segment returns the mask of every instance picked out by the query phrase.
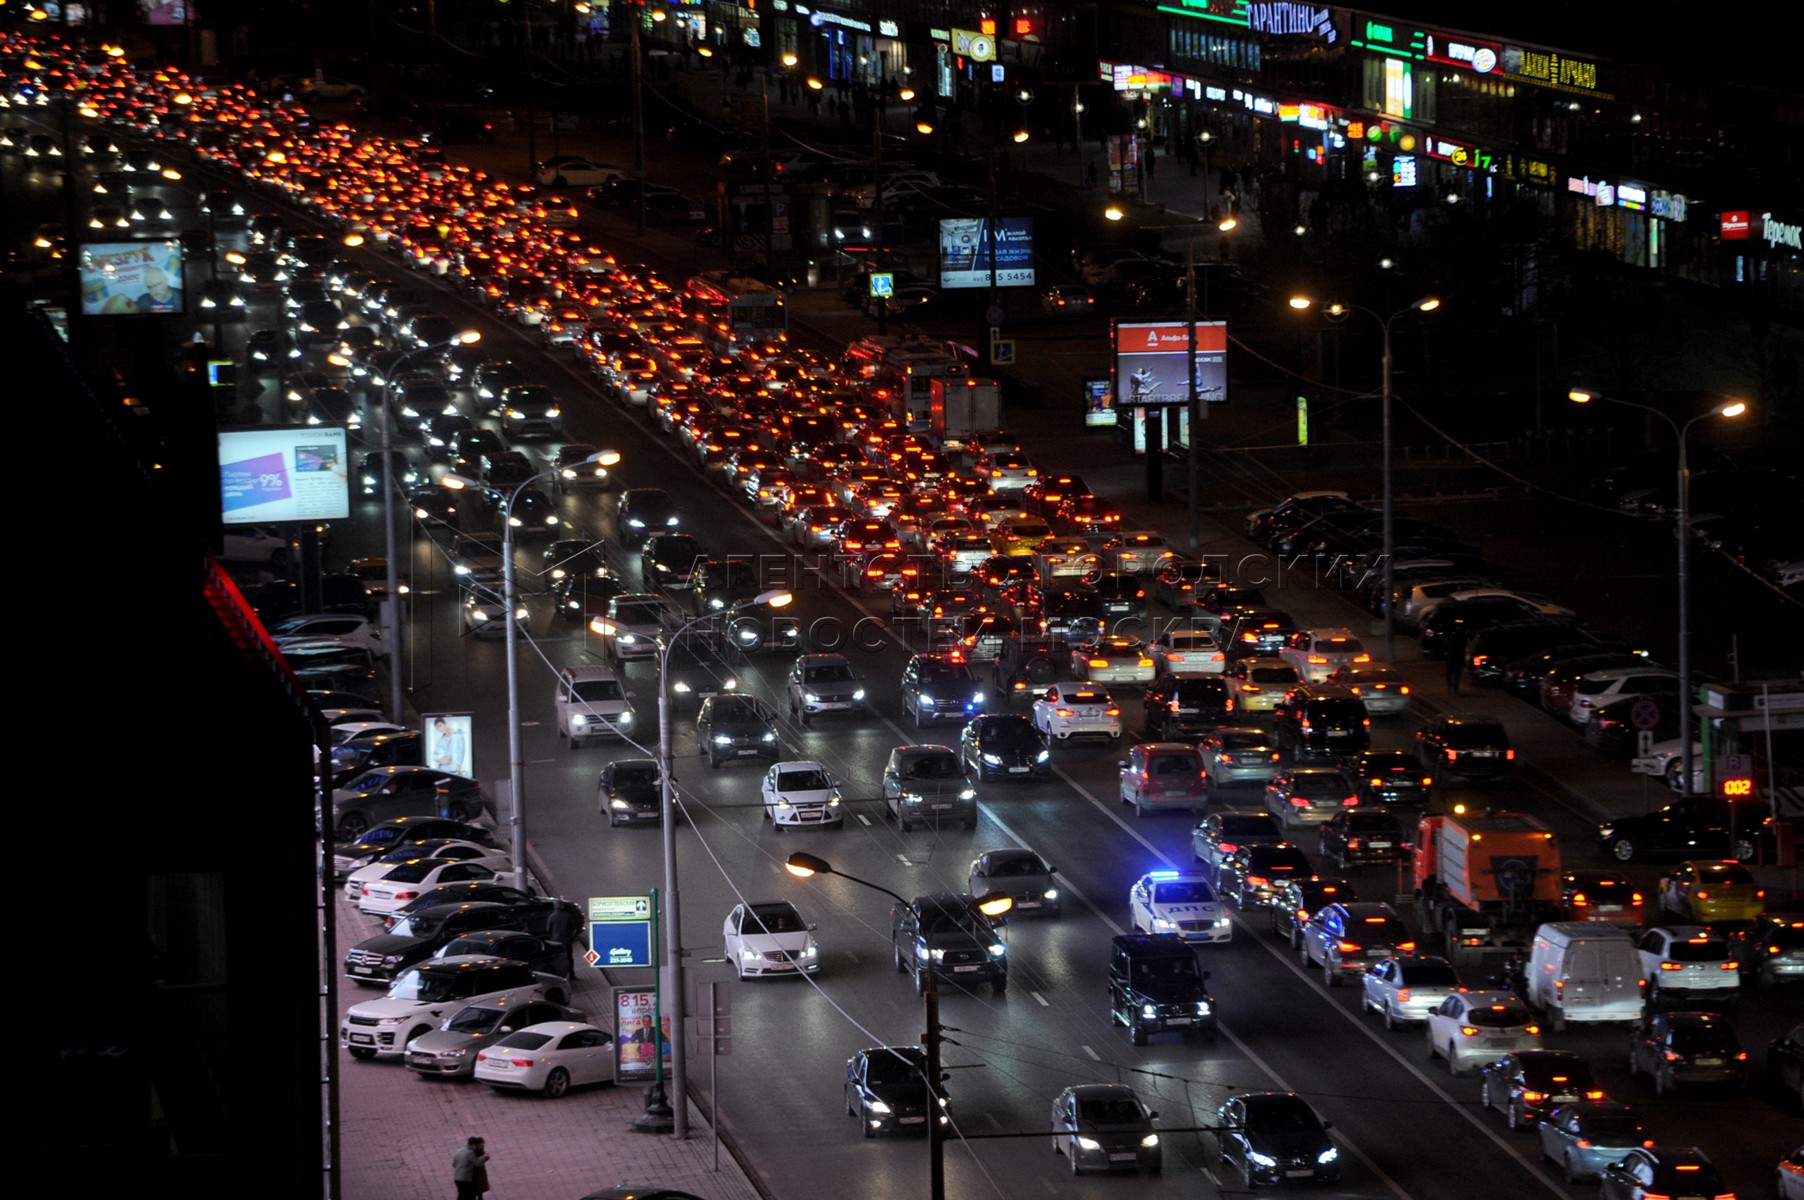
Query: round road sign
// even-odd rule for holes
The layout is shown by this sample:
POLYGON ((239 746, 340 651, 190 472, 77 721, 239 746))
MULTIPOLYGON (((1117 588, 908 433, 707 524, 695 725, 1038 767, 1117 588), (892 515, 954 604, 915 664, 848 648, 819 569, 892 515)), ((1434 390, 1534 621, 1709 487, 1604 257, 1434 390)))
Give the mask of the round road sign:
POLYGON ((999 305, 991 305, 986 312, 987 325, 998 326, 1002 324, 1006 315, 1004 309, 999 305))
POLYGON ((1651 698, 1643 697, 1632 704, 1630 712, 1630 722, 1638 730, 1652 730, 1660 720, 1661 712, 1659 704, 1651 698))

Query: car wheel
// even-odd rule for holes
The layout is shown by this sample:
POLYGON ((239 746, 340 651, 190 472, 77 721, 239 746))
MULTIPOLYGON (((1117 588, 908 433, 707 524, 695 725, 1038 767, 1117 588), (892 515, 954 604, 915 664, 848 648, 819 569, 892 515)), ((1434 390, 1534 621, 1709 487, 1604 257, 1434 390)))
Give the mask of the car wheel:
POLYGON ((899 944, 893 942, 892 945, 894 961, 896 973, 905 973, 907 969, 903 953, 899 944))
POLYGON ((369 830, 370 824, 366 815, 359 812, 352 812, 341 817, 337 823, 335 836, 339 841, 354 842, 369 830))
POLYGON ((377 1052, 373 1048, 365 1047, 349 1047, 349 1053, 353 1059, 361 1061, 367 1061, 375 1058, 377 1052))
POLYGON ((1611 858, 1618 862, 1627 863, 1634 862, 1639 856, 1639 847, 1629 838, 1620 836, 1612 839, 1608 844, 1607 850, 1611 858))
POLYGON ((918 970, 914 972, 914 985, 917 995, 924 995, 927 990, 927 972, 918 970))
POLYGON ((1078 1154, 1074 1152, 1067 1154, 1071 1175, 1076 1176, 1081 1176, 1082 1172, 1078 1154))
POLYGON ((1754 860, 1757 854, 1757 846, 1754 838, 1743 836, 1738 834, 1732 848, 1732 857, 1741 862, 1750 862, 1754 860))
POLYGON ((1580 1183, 1580 1177, 1575 1168, 1571 1156, 1567 1154, 1562 1156, 1562 1164, 1565 1181, 1570 1184, 1580 1183))
POLYGON ((1487 1110, 1494 1110, 1496 1106, 1492 1097, 1490 1081, 1488 1077, 1483 1081, 1481 1088, 1481 1107, 1487 1110))
POLYGON ((1331 963, 1324 961, 1322 965, 1325 985, 1330 988, 1336 988, 1340 986, 1340 973, 1334 969, 1331 963))
POLYGON ((1008 987, 1008 980, 1006 975, 1002 975, 992 981, 992 995, 998 995, 1005 994, 1008 987))
POLYGON ((1647 992, 1647 1004, 1650 1010, 1658 1007, 1662 1000, 1662 990, 1656 980, 1649 980, 1647 992))
POLYGON ((1460 1074, 1453 1044, 1451 1041, 1447 1044, 1445 1055, 1450 1075, 1456 1077, 1460 1074))
POLYGON ((1148 1043, 1148 1033, 1137 1021, 1130 1024, 1129 1029, 1129 1039, 1131 1044, 1137 1047, 1145 1047, 1148 1043))
POLYGON ((570 1082, 568 1073, 563 1068, 556 1068, 548 1075, 543 1088, 543 1094, 546 1098, 555 1099, 564 1095, 568 1090, 570 1082))
POLYGON ((1526 1124, 1525 1114, 1521 1112, 1520 1108, 1514 1101, 1506 1106, 1506 1126, 1513 1131, 1518 1131, 1524 1128, 1526 1124))
POLYGON ((1673 1083, 1668 1071, 1663 1069, 1655 1071, 1653 1080, 1655 1096, 1663 1098, 1673 1090, 1673 1083))
POLYGON ((1386 1029, 1393 1031, 1399 1028, 1401 1023, 1396 1016, 1387 999, 1383 1007, 1383 1021, 1386 1029))

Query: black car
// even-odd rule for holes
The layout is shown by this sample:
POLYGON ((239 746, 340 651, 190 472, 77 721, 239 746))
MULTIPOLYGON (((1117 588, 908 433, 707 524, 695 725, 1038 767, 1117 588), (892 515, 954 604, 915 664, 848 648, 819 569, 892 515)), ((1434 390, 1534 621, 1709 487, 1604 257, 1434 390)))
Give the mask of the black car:
POLYGON ((1426 810, 1432 793, 1433 776, 1423 768, 1416 756, 1404 751, 1366 751, 1343 762, 1343 773, 1355 782, 1355 793, 1361 806, 1394 810, 1414 815, 1426 810))
POLYGON ((1239 611, 1221 630, 1220 637, 1224 651, 1231 658, 1278 656, 1298 628, 1293 618, 1282 610, 1264 607, 1256 607, 1239 611))
POLYGON ((1233 686, 1224 678, 1218 675, 1184 676, 1165 674, 1157 677, 1144 692, 1143 737, 1152 741, 1193 741, 1233 719, 1236 707, 1233 686))
POLYGON ((1571 621, 1546 618, 1537 618, 1497 625, 1481 631, 1472 638, 1465 651, 1470 678, 1479 684, 1498 685, 1505 681, 1510 664, 1540 652, 1572 643, 1586 636, 1581 628, 1571 621))
POLYGON ((527 963, 536 971, 568 977, 571 964, 567 949, 523 930, 490 928, 457 935, 434 953, 433 957, 443 958, 461 955, 481 955, 527 963))
POLYGON ((1483 1067, 1480 1099, 1486 1109, 1503 1109, 1509 1129, 1524 1129, 1547 1117, 1555 1108, 1576 1102, 1603 1100, 1604 1094, 1588 1064, 1574 1052, 1550 1050, 1524 1050, 1508 1053, 1483 1067))
POLYGON ((1646 1200, 1658 1196, 1723 1196, 1732 1194, 1714 1165, 1703 1152, 1695 1147, 1645 1145, 1629 1148, 1619 1161, 1603 1170, 1600 1175, 1600 1200, 1646 1200))
POLYGON ((376 767, 424 765, 424 737, 418 730, 376 732, 361 734, 334 747, 331 754, 330 771, 335 788, 367 770, 376 767))
POLYGON ((1694 1084, 1722 1084, 1739 1089, 1748 1082, 1750 1057, 1743 1051, 1732 1026, 1721 1014, 1708 1012, 1659 1011, 1650 1009, 1631 1033, 1631 1072, 1650 1076, 1656 1096, 1665 1096, 1678 1088, 1694 1084))
POLYGON ((611 761, 601 770, 598 780, 598 809, 600 814, 609 817, 610 826, 637 823, 657 823, 662 816, 662 774, 655 759, 646 758, 628 758, 611 761))
POLYGON ((1103 595, 1090 588, 1044 589, 1041 599, 1042 617, 1046 637, 1071 643, 1080 643, 1103 633, 1107 617, 1103 595))
POLYGON ((1217 1109, 1219 1159, 1224 1167, 1233 1167, 1249 1189, 1263 1183, 1304 1181, 1331 1182, 1340 1178, 1339 1152, 1328 1133, 1330 1126, 1296 1093, 1261 1092, 1233 1096, 1217 1109))
POLYGON ((440 906, 420 913, 400 931, 390 931, 367 938, 345 951, 344 974, 360 983, 386 985, 406 969, 428 958, 453 939, 468 933, 489 930, 526 930, 529 915, 524 906, 493 902, 474 902, 440 906))
POLYGON ((752 561, 743 557, 715 558, 710 557, 695 565, 689 583, 694 611, 699 614, 723 611, 751 601, 761 593, 760 580, 752 561))
POLYGON ((606 616, 611 601, 617 596, 624 594, 626 589, 618 579, 610 575, 581 573, 573 571, 557 581, 551 589, 554 610, 561 619, 586 624, 594 618, 606 616))
POLYGON ((1417 733, 1416 757, 1427 773, 1439 776, 1452 775, 1471 780, 1494 781, 1507 776, 1513 767, 1515 756, 1508 734, 1499 720, 1483 714, 1467 712, 1453 712, 1437 715, 1417 733))
POLYGON ((441 905, 483 901, 518 904, 538 899, 529 892, 494 881, 477 881, 441 885, 428 890, 402 908, 384 917, 384 926, 392 932, 403 921, 420 912, 441 905))
POLYGON ((681 634, 669 643, 665 671, 670 686, 672 708, 681 712, 692 705, 698 706, 711 696, 736 692, 740 686, 737 675, 721 654, 716 642, 698 628, 681 634))
POLYGON ((356 843, 378 822, 401 816, 439 816, 471 821, 482 814, 486 805, 476 780, 421 765, 373 767, 356 775, 335 789, 333 798, 332 829, 337 840, 356 843))
POLYGON ((718 768, 722 762, 739 757, 753 757, 765 762, 775 762, 781 753, 776 711, 761 699, 748 693, 720 693, 704 699, 697 720, 697 753, 707 757, 711 767, 718 768))
POLYGON ((1217 892, 1225 897, 1231 897, 1241 910, 1268 905, 1279 895, 1285 883, 1293 879, 1308 879, 1312 873, 1311 865, 1301 849, 1289 842, 1273 844, 1251 844, 1238 846, 1221 858, 1217 871, 1217 892))
POLYGON ((1111 939, 1108 985, 1111 1022, 1127 1027, 1131 1044, 1144 1047, 1150 1035, 1173 1031, 1188 1035, 1194 1032, 1214 1041, 1218 1030, 1216 1009, 1207 989, 1208 972, 1201 970, 1194 947, 1176 933, 1118 935, 1111 939))
POLYGON ((943 986, 952 987, 988 982, 994 994, 1004 993, 1008 980, 1008 959, 999 932, 968 894, 944 893, 919 896, 892 910, 892 949, 897 972, 912 974, 917 992, 926 992, 930 974, 943 986))
POLYGON ((1804 1108, 1804 1024, 1799 1024, 1783 1035, 1772 1040, 1768 1046, 1766 1064, 1769 1080, 1789 1099, 1794 1100, 1804 1108))
POLYGON ((967 662, 947 655, 922 654, 912 656, 905 666, 901 681, 903 711, 912 715, 915 728, 923 728, 943 720, 964 720, 982 711, 987 692, 967 662))
POLYGON ((658 488, 632 488, 622 493, 617 513, 621 539, 624 544, 633 547, 641 547, 652 534, 676 529, 681 524, 676 505, 667 490, 658 488))
POLYGON ((1350 691, 1324 684, 1310 684, 1293 689, 1282 698, 1273 711, 1280 746, 1291 750, 1299 761, 1308 758, 1326 758, 1361 752, 1369 747, 1371 722, 1362 701, 1350 691))
POLYGON ((690 588, 693 575, 707 558, 699 542, 691 535, 678 532, 663 531, 650 534, 643 543, 640 556, 641 575, 646 588, 676 591, 690 588))
POLYGON ((542 577, 554 584, 573 575, 601 577, 608 575, 604 542, 585 536, 562 538, 551 542, 542 553, 542 577))
POLYGON ((1028 718, 1017 714, 985 714, 967 723, 961 735, 959 751, 966 770, 981 781, 992 778, 1043 778, 1051 773, 1051 756, 1047 743, 1028 718))
POLYGON ((847 1113, 858 1117, 864 1137, 871 1138, 881 1133, 926 1132, 932 1110, 938 1107, 937 1119, 944 1125, 948 1098, 944 1085, 936 1080, 930 1089, 937 1103, 930 1103, 926 1053, 918 1046, 874 1047, 861 1050, 848 1059, 845 1092, 847 1113))
POLYGON ((1324 861, 1345 868, 1358 863, 1391 862, 1406 857, 1409 836, 1395 812, 1355 807, 1341 809, 1319 828, 1321 855, 1324 861))
POLYGON ((1750 862, 1759 852, 1772 853, 1774 839, 1769 807, 1763 802, 1729 802, 1709 797, 1694 797, 1675 802, 1652 813, 1613 819, 1598 826, 1598 843, 1610 860, 1625 863, 1651 858, 1701 859, 1711 857, 1729 857, 1750 862))
POLYGON ((1122 572, 1100 571, 1085 576, 1085 582, 1100 598, 1105 633, 1118 633, 1144 623, 1148 613, 1148 606, 1144 584, 1139 576, 1122 572))
POLYGON ((259 586, 250 596, 252 607, 266 626, 302 612, 355 614, 374 618, 375 608, 364 582, 353 574, 328 573, 319 576, 319 602, 310 606, 299 581, 283 579, 270 581, 259 586))
POLYGON ((471 418, 461 413, 437 413, 422 417, 419 425, 420 435, 426 446, 429 458, 438 462, 450 462, 453 457, 452 443, 474 428, 471 418))
POLYGON ((1275 845, 1287 841, 1282 825, 1268 813, 1243 813, 1230 811, 1208 815, 1193 828, 1191 836, 1193 859, 1205 865, 1204 874, 1213 881, 1223 861, 1242 846, 1258 844, 1275 845))
POLYGON ((1300 946, 1302 931, 1317 909, 1329 904, 1352 902, 1358 899, 1357 891, 1349 881, 1334 877, 1311 876, 1307 878, 1287 880, 1277 888, 1268 906, 1271 932, 1285 938, 1293 948, 1300 946))

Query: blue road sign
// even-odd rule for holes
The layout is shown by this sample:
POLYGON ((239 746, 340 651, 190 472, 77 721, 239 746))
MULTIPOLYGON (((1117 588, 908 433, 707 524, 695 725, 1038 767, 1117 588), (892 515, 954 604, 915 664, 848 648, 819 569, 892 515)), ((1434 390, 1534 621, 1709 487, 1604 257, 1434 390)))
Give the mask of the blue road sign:
POLYGON ((624 968, 654 966, 650 921, 593 921, 590 926, 590 944, 595 957, 594 966, 624 968))
POLYGON ((869 277, 870 296, 874 298, 893 296, 894 288, 894 273, 872 273, 869 277))

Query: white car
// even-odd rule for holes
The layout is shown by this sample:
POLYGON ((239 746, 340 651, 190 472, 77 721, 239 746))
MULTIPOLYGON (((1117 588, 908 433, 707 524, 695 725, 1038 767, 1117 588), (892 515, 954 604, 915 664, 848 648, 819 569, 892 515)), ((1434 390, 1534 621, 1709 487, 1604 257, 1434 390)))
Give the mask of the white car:
MULTIPOLYGON (((1663 779, 1671 790, 1682 795, 1686 793, 1680 782, 1683 774, 1682 742, 1677 738, 1654 743, 1646 756, 1635 757, 1631 762, 1631 770, 1635 773, 1663 779)), ((1705 760, 1702 742, 1693 740, 1692 744, 1693 752, 1693 793, 1703 793, 1709 790, 1705 783, 1705 760)))
POLYGON ((299 87, 301 95, 314 98, 327 99, 355 99, 363 96, 365 90, 362 85, 334 76, 317 75, 301 80, 299 87))
POLYGON ((532 970, 528 964, 481 955, 461 955, 424 962, 398 975, 385 997, 356 1003, 346 1013, 340 1028, 341 1045, 356 1059, 403 1054, 407 1042, 438 1027, 445 1020, 468 1005, 494 999, 512 1003, 543 999, 566 1004, 567 982, 532 970))
POLYGON ((1293 666, 1306 683, 1320 683, 1342 667, 1369 664, 1372 660, 1359 638, 1345 628, 1304 629, 1291 635, 1287 643, 1279 652, 1279 657, 1293 666))
POLYGON ((678 628, 682 622, 663 596, 652 593, 627 593, 612 598, 606 619, 613 631, 602 635, 608 655, 617 666, 629 660, 655 658, 658 652, 658 640, 669 630, 678 628))
POLYGON ((1201 873, 1184 873, 1168 870, 1148 873, 1135 882, 1130 892, 1130 914, 1132 930, 1137 933, 1175 933, 1186 942, 1215 943, 1231 941, 1232 927, 1227 910, 1210 882, 1201 873))
POLYGON ((409 732, 407 727, 383 720, 357 720, 333 725, 330 730, 331 745, 335 747, 344 745, 360 737, 379 734, 404 733, 409 732))
POLYGON ((799 760, 776 763, 769 769, 760 788, 765 816, 778 831, 790 826, 839 825, 843 820, 842 797, 831 773, 818 761, 799 760))
POLYGON ((609 164, 571 155, 565 155, 548 159, 538 164, 534 180, 542 186, 573 187, 584 187, 602 185, 614 179, 623 177, 621 169, 609 164))
POLYGON ((461 839, 430 839, 424 842, 412 841, 354 870, 346 879, 345 898, 354 903, 359 901, 367 887, 385 878, 398 866, 422 859, 438 859, 479 862, 498 871, 510 862, 507 853, 497 848, 461 839))
POLYGON ((735 906, 723 922, 724 955, 736 968, 740 978, 771 975, 792 975, 818 971, 820 954, 812 929, 788 900, 735 906))
POLYGON ((1734 999, 1739 995, 1740 985, 1739 965, 1726 938, 1719 931, 1698 925, 1676 925, 1648 930, 1641 938, 1638 948, 1650 1006, 1664 997, 1698 996, 1734 999))
POLYGON ((424 858, 396 864, 378 879, 368 880, 357 900, 359 911, 378 916, 395 912, 431 889, 446 884, 489 881, 498 877, 496 866, 486 865, 482 862, 451 859, 424 858))
POLYGON ((1150 650, 1158 675, 1190 676, 1225 673, 1226 668, 1226 654, 1215 637, 1204 630, 1174 628, 1163 633, 1151 643, 1150 650))
POLYGON ((1542 1049, 1541 1030, 1527 1006, 1511 991, 1476 991, 1451 994, 1425 1016, 1430 1057, 1444 1057, 1452 1074, 1457 1075, 1467 1068, 1480 1066, 1513 1051, 1542 1049))
POLYGON ((1445 959, 1430 956, 1419 958, 1386 958, 1368 967, 1362 975, 1362 1007, 1381 1016, 1387 1029, 1395 1029, 1401 1024, 1425 1021, 1430 1011, 1440 1006, 1448 997, 1458 993, 1461 986, 1457 972, 1445 959))
POLYGON ((1038 472, 1027 457, 1017 452, 1002 451, 985 455, 974 464, 973 473, 987 482, 993 492, 1018 491, 1024 489, 1038 477, 1038 472))
POLYGON ((1063 682, 1054 685, 1033 702, 1032 725, 1048 737, 1066 741, 1073 736, 1101 736, 1116 742, 1122 737, 1121 710, 1106 690, 1086 684, 1063 682))
POLYGON ((614 669, 597 664, 565 668, 560 674, 554 702, 559 736, 568 737, 572 750, 579 748, 592 738, 615 736, 626 738, 631 736, 636 718, 629 696, 614 669))
POLYGON ((1099 553, 1105 560, 1110 562, 1113 570, 1126 574, 1149 574, 1155 572, 1164 561, 1175 555, 1162 535, 1154 531, 1138 530, 1120 533, 1104 543, 1099 553))
POLYGON ((1576 726, 1589 725, 1593 712, 1618 698, 1674 687, 1678 675, 1672 670, 1651 665, 1647 667, 1614 669, 1588 673, 1579 679, 1573 690, 1567 715, 1576 726))
POLYGON ((349 645, 361 646, 377 654, 382 653, 381 630, 361 614, 323 613, 292 616, 277 622, 269 628, 269 633, 279 646, 292 639, 310 639, 331 638, 349 645))
POLYGON ((614 1048, 612 1035, 592 1025, 554 1020, 524 1028, 477 1053, 473 1078, 498 1090, 534 1090, 551 1099, 563 1096, 570 1087, 614 1082, 614 1048))

